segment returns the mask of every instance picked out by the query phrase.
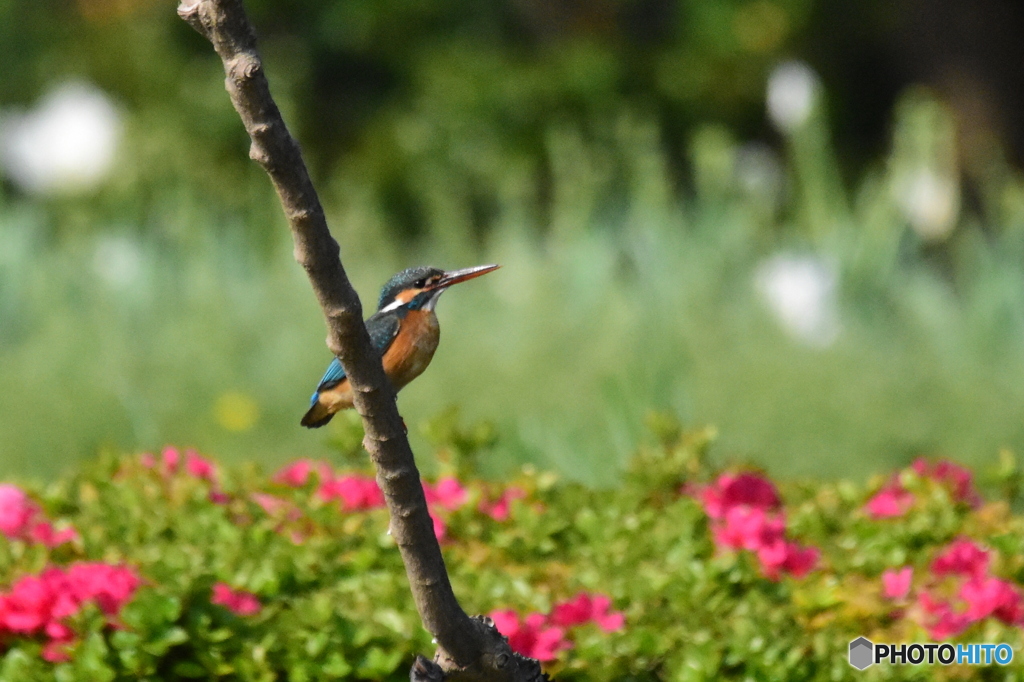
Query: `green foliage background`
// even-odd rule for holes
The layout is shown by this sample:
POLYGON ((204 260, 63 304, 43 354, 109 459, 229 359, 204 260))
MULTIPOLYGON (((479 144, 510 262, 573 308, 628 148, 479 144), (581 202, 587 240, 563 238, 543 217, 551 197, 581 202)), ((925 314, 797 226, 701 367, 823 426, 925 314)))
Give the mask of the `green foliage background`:
MULTIPOLYGON (((495 476, 529 460, 592 483, 614 483, 652 408, 670 410, 689 424, 716 424, 726 457, 756 460, 780 473, 826 475, 884 470, 925 450, 983 462, 1002 446, 1022 445, 1024 184, 994 145, 981 164, 983 183, 947 237, 927 242, 910 229, 895 188, 909 169, 925 168, 960 181, 955 126, 947 109, 928 91, 909 90, 892 113, 893 137, 869 164, 853 165, 847 137, 834 153, 829 120, 848 119, 841 82, 820 93, 810 120, 793 134, 774 133, 763 117, 765 78, 781 59, 803 52, 826 5, 806 0, 682 3, 608 0, 583 4, 367 1, 327 3, 250 2, 276 97, 308 154, 348 268, 367 303, 394 270, 424 262, 450 267, 493 261, 504 269, 447 295, 439 310, 445 338, 429 372, 402 393, 401 405, 419 451, 429 453, 425 421, 454 407, 500 433, 484 473, 495 476), (808 348, 783 333, 756 290, 757 267, 777 253, 813 254, 838 272, 841 333, 835 345, 808 348), (774 153, 780 166, 750 180, 750 151, 774 153)), ((0 468, 46 477, 102 449, 137 450, 174 442, 271 464, 298 455, 324 456, 350 440, 351 423, 341 419, 325 434, 296 427, 309 394, 327 362, 322 324, 265 178, 246 158, 247 142, 223 91, 221 66, 208 47, 163 4, 114 0, 39 3, 0 0, 0 108, 30 107, 47 88, 70 78, 87 79, 111 94, 126 117, 116 167, 104 185, 86 194, 26 195, 7 183, 0 194, 0 468), (135 274, 123 281, 102 274, 119 253, 135 260, 135 274)))

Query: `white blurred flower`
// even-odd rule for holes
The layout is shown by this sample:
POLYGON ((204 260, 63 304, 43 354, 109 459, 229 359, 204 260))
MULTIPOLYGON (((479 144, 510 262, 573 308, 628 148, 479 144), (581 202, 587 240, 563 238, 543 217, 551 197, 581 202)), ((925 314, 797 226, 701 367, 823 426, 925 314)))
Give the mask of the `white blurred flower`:
POLYGON ((948 236, 955 226, 959 211, 959 189, 956 182, 951 177, 940 175, 927 167, 901 176, 892 185, 898 205, 911 226, 920 237, 927 240, 940 240, 948 236))
POLYGON ((819 258, 790 254, 779 254, 770 258, 758 267, 755 274, 755 283, 769 307, 783 327, 798 340, 810 346, 827 347, 839 337, 840 327, 837 305, 838 276, 835 268, 819 258))
POLYGON ((785 133, 791 133, 803 126, 809 118, 814 106, 820 88, 819 79, 813 70, 804 62, 790 61, 778 65, 770 74, 767 85, 767 108, 769 116, 775 126, 785 133))
POLYGON ((96 186, 105 178, 112 166, 122 127, 120 113, 103 92, 85 82, 70 82, 54 88, 43 98, 35 109, 23 114, 9 114, 0 120, 0 163, 11 179, 27 192, 44 193, 59 191, 82 191, 96 186))
POLYGON ((96 274, 113 287, 122 288, 127 288, 137 282, 142 272, 143 262, 142 253, 134 241, 121 237, 114 237, 108 236, 100 239, 97 244, 93 256, 93 268, 96 274))

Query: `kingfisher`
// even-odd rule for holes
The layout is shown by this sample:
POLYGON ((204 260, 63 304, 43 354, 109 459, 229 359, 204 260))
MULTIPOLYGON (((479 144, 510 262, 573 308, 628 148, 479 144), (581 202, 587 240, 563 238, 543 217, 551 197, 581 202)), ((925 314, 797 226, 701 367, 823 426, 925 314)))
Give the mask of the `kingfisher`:
MULTIPOLYGON (((490 264, 455 270, 446 271, 433 267, 417 267, 404 270, 393 276, 384 286, 381 292, 376 313, 365 322, 374 349, 381 353, 384 370, 396 393, 422 373, 430 363, 439 342, 439 325, 434 310, 440 296, 452 285, 475 278, 498 269, 499 265, 490 264)), ((353 396, 349 382, 339 360, 335 357, 312 395, 310 407, 299 423, 308 428, 318 428, 327 424, 338 411, 353 407, 353 396)))

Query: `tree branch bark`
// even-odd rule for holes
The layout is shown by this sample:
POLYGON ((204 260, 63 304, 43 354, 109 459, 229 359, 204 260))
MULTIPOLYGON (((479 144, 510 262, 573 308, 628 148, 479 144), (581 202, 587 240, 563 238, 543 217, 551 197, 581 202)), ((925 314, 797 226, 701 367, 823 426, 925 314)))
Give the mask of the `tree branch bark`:
POLYGON ((296 141, 291 136, 272 97, 256 45, 256 36, 240 0, 183 0, 178 8, 178 15, 209 40, 224 64, 228 94, 251 139, 250 157, 267 171, 280 199, 293 236, 295 259, 306 271, 326 319, 328 348, 339 358, 352 386, 355 406, 365 426, 364 445, 376 466, 376 477, 386 499, 390 517, 390 529, 402 555, 414 600, 423 623, 439 645, 433 663, 419 656, 411 672, 411 680, 486 680, 528 682, 545 679, 537 661, 514 654, 488 618, 469 618, 455 599, 427 507, 421 481, 397 406, 395 393, 383 370, 379 354, 374 351, 364 324, 361 305, 342 265, 339 246, 330 233, 323 210, 296 141))

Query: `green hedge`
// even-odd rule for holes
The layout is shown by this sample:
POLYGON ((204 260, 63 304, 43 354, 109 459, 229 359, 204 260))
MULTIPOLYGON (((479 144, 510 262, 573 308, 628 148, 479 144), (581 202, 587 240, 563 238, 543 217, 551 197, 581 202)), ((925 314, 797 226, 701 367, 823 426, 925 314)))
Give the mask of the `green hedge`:
MULTIPOLYGON (((980 502, 967 472, 952 464, 924 462, 866 487, 847 482, 774 484, 751 471, 712 472, 704 463, 708 434, 668 434, 659 445, 642 448, 617 489, 591 490, 530 469, 502 484, 473 480, 465 465, 449 460, 442 480, 427 487, 455 590, 469 612, 491 613, 517 646, 548 658, 544 668, 560 680, 1024 679, 1019 655, 1009 667, 909 666, 856 671, 846 663, 848 642, 861 634, 877 642, 933 641, 936 633, 949 641, 1022 643, 1020 582, 1024 582, 1024 525, 1005 500, 980 502), (801 551, 797 564, 785 564, 785 551, 801 551)), ((272 478, 251 467, 224 469, 197 455, 169 449, 161 456, 105 457, 27 498, 13 485, 0 486, 0 585, 0 680, 169 680, 174 679, 405 680, 414 654, 434 651, 415 613, 378 491, 365 474, 341 474, 322 464, 301 462, 272 478), (53 615, 50 632, 14 618, 33 608, 53 615)), ((1016 494, 1017 468, 1006 455, 999 479, 1010 497, 1016 494)))

